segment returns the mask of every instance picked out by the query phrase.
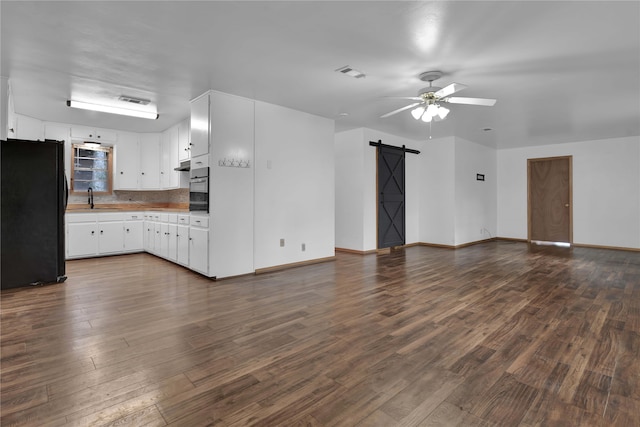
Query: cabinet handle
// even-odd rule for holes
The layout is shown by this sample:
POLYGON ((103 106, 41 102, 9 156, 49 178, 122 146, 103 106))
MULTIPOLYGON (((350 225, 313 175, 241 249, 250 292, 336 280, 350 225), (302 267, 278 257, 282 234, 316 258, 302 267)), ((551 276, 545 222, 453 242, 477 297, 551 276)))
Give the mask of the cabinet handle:
POLYGON ((143 175, 146 173, 142 172, 142 176, 143 175))
POLYGON ((121 171, 120 174, 123 175, 123 171, 121 171))
POLYGON ((192 241, 193 240, 190 236, 189 240, 192 241))
POLYGON ((103 234, 103 230, 102 231, 101 229, 100 234, 103 234))
POLYGON ((127 227, 126 232, 128 233, 130 231, 127 227))
POLYGON ((89 134, 89 137, 93 137, 93 135, 91 134, 89 134))
POLYGON ((97 138, 101 138, 101 135, 97 135, 97 138))
POLYGON ((91 231, 91 235, 94 235, 95 232, 93 231, 91 231))

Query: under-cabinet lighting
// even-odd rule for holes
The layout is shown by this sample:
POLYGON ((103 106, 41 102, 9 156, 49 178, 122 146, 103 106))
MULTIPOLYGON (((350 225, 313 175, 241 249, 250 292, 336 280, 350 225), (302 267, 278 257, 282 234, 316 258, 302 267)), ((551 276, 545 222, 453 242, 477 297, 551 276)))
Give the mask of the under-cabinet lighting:
POLYGON ((152 112, 139 111, 135 110, 104 105, 95 104, 71 100, 67 100, 67 106, 75 108, 108 113, 114 114, 125 115, 135 117, 155 120, 159 118, 159 114, 152 112))

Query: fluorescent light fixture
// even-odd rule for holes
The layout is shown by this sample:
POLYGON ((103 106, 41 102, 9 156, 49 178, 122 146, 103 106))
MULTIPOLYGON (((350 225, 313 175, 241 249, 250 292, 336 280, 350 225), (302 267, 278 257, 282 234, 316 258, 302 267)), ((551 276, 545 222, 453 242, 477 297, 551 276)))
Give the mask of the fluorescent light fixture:
POLYGON ((135 117, 156 120, 159 116, 159 114, 153 112, 149 112, 133 110, 128 109, 104 105, 95 104, 71 100, 67 100, 67 106, 74 108, 89 110, 108 113, 113 114, 125 115, 135 117))

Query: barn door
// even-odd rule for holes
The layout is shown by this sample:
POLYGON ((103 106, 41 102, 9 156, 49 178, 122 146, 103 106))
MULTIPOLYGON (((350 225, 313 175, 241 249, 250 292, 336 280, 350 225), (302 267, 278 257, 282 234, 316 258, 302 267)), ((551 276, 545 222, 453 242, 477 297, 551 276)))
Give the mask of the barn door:
POLYGON ((405 149, 386 146, 378 146, 377 155, 378 187, 378 249, 404 245, 405 241, 405 149))
POLYGON ((572 183, 571 178, 572 156, 560 157, 536 159, 528 159, 528 193, 529 241, 558 242, 572 243, 572 211, 571 207, 572 183))

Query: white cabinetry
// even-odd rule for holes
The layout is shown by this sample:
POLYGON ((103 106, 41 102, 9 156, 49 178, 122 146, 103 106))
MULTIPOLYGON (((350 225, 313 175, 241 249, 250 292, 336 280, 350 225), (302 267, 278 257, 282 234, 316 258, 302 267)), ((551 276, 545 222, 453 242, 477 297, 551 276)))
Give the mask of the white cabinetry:
POLYGON ((140 189, 160 189, 160 134, 154 133, 139 134, 140 171, 140 189))
POLYGON ((180 181, 181 173, 173 169, 179 166, 178 150, 179 138, 179 125, 177 124, 162 133, 161 142, 160 186, 164 189, 173 189, 178 188, 182 185, 180 181))
POLYGON ((99 221, 97 225, 98 227, 98 252, 101 254, 113 254, 122 253, 124 249, 124 224, 122 220, 118 221, 99 221))
POLYGON ((177 225, 176 233, 177 261, 179 264, 187 266, 189 265, 189 225, 177 225))
POLYGON ((115 189, 126 190, 136 190, 139 186, 139 181, 140 159, 138 141, 138 135, 131 133, 121 133, 119 137, 116 147, 115 184, 115 189))
POLYGON ((191 226, 189 230, 189 268, 190 268, 203 274, 208 275, 208 255, 209 229, 191 226))
POLYGON ((124 252, 136 252, 143 251, 143 235, 144 237, 143 229, 144 225, 142 213, 130 213, 125 214, 124 231, 124 252))
POLYGON ((71 135, 72 139, 85 140, 92 140, 114 142, 117 140, 117 136, 116 132, 108 130, 103 129, 99 129, 81 126, 72 126, 71 131, 71 135))
POLYGON ((186 119, 178 124, 178 155, 179 161, 182 161, 190 159, 190 119, 186 119))
POLYGON ((67 258, 73 258, 93 256, 98 255, 98 238, 96 233, 97 229, 97 225, 94 218, 94 220, 90 222, 68 222, 67 227, 67 258))
POLYGON ((143 228, 142 215, 138 213, 112 212, 108 213, 95 213, 69 213, 65 215, 67 226, 67 259, 78 258, 134 252, 142 250, 143 228))
POLYGON ((203 155, 209 153, 210 116, 209 106, 210 108, 209 91, 201 96, 191 101, 190 133, 191 137, 190 144, 191 150, 191 158, 203 155))
POLYGON ((51 139, 59 141, 65 141, 64 152, 64 159, 66 178, 70 177, 71 154, 72 152, 70 134, 70 125, 62 125, 46 123, 44 127, 44 139, 51 139))

